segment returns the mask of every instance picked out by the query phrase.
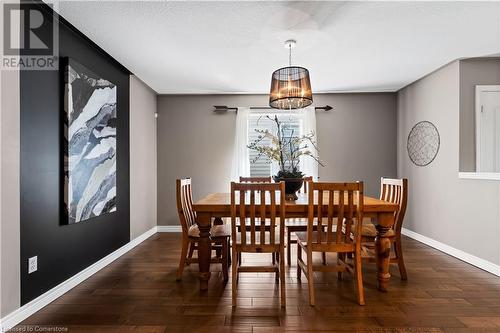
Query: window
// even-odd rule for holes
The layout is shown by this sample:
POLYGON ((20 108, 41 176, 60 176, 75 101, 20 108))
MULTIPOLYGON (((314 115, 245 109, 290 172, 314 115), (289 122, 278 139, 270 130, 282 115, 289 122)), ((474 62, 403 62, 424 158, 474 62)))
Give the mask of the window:
MULTIPOLYGON (((248 143, 255 141, 259 135, 255 130, 258 129, 268 129, 271 133, 275 133, 277 129, 274 121, 268 118, 267 116, 274 118, 275 114, 271 113, 254 112, 252 111, 249 116, 248 121, 248 143)), ((250 177, 265 177, 273 175, 271 160, 267 157, 262 155, 257 161, 258 152, 250 149, 249 151, 250 167, 250 177)), ((287 125, 285 132, 285 136, 301 136, 303 133, 303 123, 302 116, 297 113, 287 113, 285 114, 278 115, 278 119, 287 125)), ((269 138, 262 141, 263 144, 270 144, 269 138)))

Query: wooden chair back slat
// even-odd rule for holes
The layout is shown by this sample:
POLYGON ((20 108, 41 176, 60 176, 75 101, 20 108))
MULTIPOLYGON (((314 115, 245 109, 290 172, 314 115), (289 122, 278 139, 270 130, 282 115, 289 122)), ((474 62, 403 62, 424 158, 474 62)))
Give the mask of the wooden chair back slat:
POLYGON ((272 181, 272 180, 271 176, 267 177, 239 177, 240 183, 271 183, 272 181))
MULTIPOLYGON (((255 243, 255 235, 256 227, 255 229, 256 223, 255 204, 255 192, 251 190, 250 195, 250 230, 251 244, 254 245, 255 243)), ((240 223, 242 223, 241 220, 240 223)))
MULTIPOLYGON (((277 220, 284 224, 285 214, 285 204, 284 183, 233 183, 231 185, 231 211, 232 233, 233 239, 237 239, 237 233, 241 234, 240 243, 242 246, 247 245, 257 246, 258 245, 271 245, 275 244, 277 220), (238 231, 237 218, 241 219, 238 224, 242 227, 238 231), (234 201, 239 192, 239 202, 234 201), (278 203, 276 192, 280 193, 278 203), (249 228, 246 227, 247 221, 249 222, 249 228)), ((282 241, 284 236, 284 225, 279 227, 280 235, 280 241, 282 241)))
MULTIPOLYGON (((352 228, 354 224, 355 213, 354 204, 354 198, 353 191, 348 191, 348 217, 346 221, 347 225, 346 226, 346 230, 348 230, 345 235, 350 235, 352 228)), ((346 243, 350 243, 352 242, 352 238, 350 237, 346 237, 345 239, 346 243)))
MULTIPOLYGON (((246 213, 245 209, 240 209, 239 212, 240 223, 241 229, 241 241, 244 245, 246 242, 246 233, 247 235, 246 220, 245 213, 246 213)), ((245 202, 245 193, 244 191, 240 191, 240 198, 239 203, 245 202)), ((233 235, 233 239, 235 240, 237 239, 235 235, 233 235)), ((235 224, 237 223, 232 223, 233 226, 237 225, 235 224)))
POLYGON ((328 215, 327 216, 327 236, 328 236, 327 240, 329 243, 334 242, 333 238, 334 230, 333 224, 334 216, 334 193, 333 191, 329 191, 328 215))
POLYGON ((260 203, 259 207, 260 213, 260 220, 259 218, 260 226, 259 230, 260 232, 260 245, 264 245, 265 243, 266 229, 266 193, 265 191, 261 191, 259 192, 260 196, 260 200, 259 198, 260 203))
POLYGON ((196 214, 193 208, 192 190, 190 178, 186 178, 182 179, 176 179, 176 197, 177 209, 181 226, 184 234, 187 235, 188 231, 191 226, 196 224, 196 214))
POLYGON ((385 188, 381 182, 380 189, 380 193, 379 191, 380 195, 379 198, 382 200, 386 199, 385 198, 385 188))
POLYGON ((408 180, 404 178, 402 179, 395 179, 381 177, 381 184, 380 199, 386 201, 400 205, 399 206, 399 210, 395 214, 395 222, 393 228, 398 232, 402 231, 401 230, 406 210, 408 197, 408 180))
MULTIPOLYGON (((339 201, 338 206, 338 213, 336 230, 342 230, 344 218, 344 198, 345 200, 344 191, 339 189, 338 194, 339 201)), ((341 231, 336 234, 336 241, 337 243, 341 243, 342 235, 341 231)), ((334 193, 336 192, 332 191, 330 191, 334 193)))
MULTIPOLYGON (((271 220, 270 235, 271 244, 275 244, 275 239, 276 233, 275 235, 276 217, 276 210, 272 209, 271 209, 270 216, 271 220)), ((276 202, 276 191, 271 191, 270 194, 271 198, 271 202, 276 202)), ((281 220, 283 224, 283 225, 279 227, 284 230, 284 218, 284 214, 282 217, 283 219, 281 220)), ((260 231, 265 233, 265 231, 261 231, 266 228, 264 226, 260 231)), ((280 193, 284 196, 286 194, 283 192, 280 193)))
POLYGON ((351 244, 355 242, 360 245, 361 237, 361 223, 363 216, 363 183, 319 183, 309 182, 309 209, 307 230, 308 236, 308 243, 320 245, 342 246, 351 244), (312 239, 313 230, 315 226, 315 218, 317 218, 317 235, 316 239, 312 239), (326 213, 326 229, 323 228, 322 220, 326 213), (337 222, 334 229, 333 221, 336 214, 337 222), (315 210, 315 198, 317 198, 317 210, 315 210), (328 195, 328 200, 324 197, 328 195), (354 234, 354 239, 350 236, 354 234))
POLYGON ((313 177, 311 176, 306 176, 304 177, 303 178, 303 185, 299 191, 299 193, 303 193, 307 194, 307 190, 308 184, 310 181, 313 181, 313 177))
POLYGON ((318 242, 321 243, 323 238, 322 236, 323 232, 322 222, 323 220, 323 193, 321 190, 318 194, 318 208, 317 217, 318 229, 317 227, 318 233, 318 242))

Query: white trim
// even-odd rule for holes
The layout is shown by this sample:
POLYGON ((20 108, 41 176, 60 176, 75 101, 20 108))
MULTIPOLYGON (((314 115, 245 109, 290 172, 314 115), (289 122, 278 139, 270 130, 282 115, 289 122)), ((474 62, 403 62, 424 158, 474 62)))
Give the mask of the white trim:
POLYGON ((481 170, 480 152, 481 150, 481 114, 482 109, 481 100, 482 86, 476 85, 475 90, 475 144, 476 170, 481 170))
POLYGON ((482 172, 459 172, 459 178, 464 179, 469 179, 488 180, 500 180, 500 173, 482 172))
POLYGON ((111 263, 156 233, 158 228, 155 226, 123 246, 65 281, 9 314, 0 319, 0 332, 4 332, 18 324, 53 301, 67 292, 111 263))
POLYGON ((476 85, 475 88, 475 134, 476 148, 475 146, 476 152, 476 170, 481 170, 481 165, 480 156, 479 152, 481 151, 481 128, 482 130, 481 121, 481 115, 483 107, 481 99, 481 93, 486 92, 500 92, 500 85, 476 85))
POLYGON ((165 226, 157 226, 157 232, 162 232, 160 233, 167 232, 182 232, 182 229, 180 225, 167 225, 165 226))
POLYGON ((493 263, 460 250, 415 232, 405 228, 402 228, 402 234, 436 249, 447 254, 463 261, 495 275, 500 277, 500 266, 493 263))

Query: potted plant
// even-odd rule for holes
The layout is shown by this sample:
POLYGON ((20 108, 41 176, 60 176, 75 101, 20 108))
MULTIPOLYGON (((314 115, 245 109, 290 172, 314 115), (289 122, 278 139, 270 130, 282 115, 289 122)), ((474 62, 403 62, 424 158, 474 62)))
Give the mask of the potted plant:
POLYGON ((318 149, 315 140, 315 133, 311 132, 300 136, 295 135, 294 130, 289 127, 286 122, 280 121, 277 115, 273 117, 265 116, 276 124, 276 132, 274 133, 267 129, 255 129, 259 134, 257 138, 247 146, 248 148, 257 151, 258 155, 250 162, 254 163, 263 156, 267 157, 272 161, 278 162, 279 171, 273 177, 275 182, 284 181, 287 200, 297 200, 296 192, 302 187, 304 174, 299 170, 300 156, 307 156, 314 159, 319 165, 324 166, 317 155, 318 149))

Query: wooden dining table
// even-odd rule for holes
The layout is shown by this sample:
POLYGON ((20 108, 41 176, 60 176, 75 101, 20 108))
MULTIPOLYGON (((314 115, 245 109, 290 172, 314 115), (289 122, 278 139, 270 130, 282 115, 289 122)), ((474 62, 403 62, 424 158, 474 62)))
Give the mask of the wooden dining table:
MULTIPOLYGON (((200 283, 200 290, 207 290, 210 277, 211 244, 210 237, 210 231, 212 224, 222 224, 222 218, 230 217, 230 193, 213 193, 196 202, 193 206, 197 216, 196 221, 200 231, 198 245, 199 279, 200 283)), ((386 291, 390 277, 389 269, 390 261, 391 242, 388 235, 388 231, 392 228, 395 220, 395 212, 399 209, 398 205, 371 197, 364 196, 364 217, 370 217, 375 224, 377 232, 375 245, 377 272, 377 286, 380 291, 386 291)), ((307 194, 300 193, 297 200, 293 201, 287 201, 285 209, 287 218, 307 218, 308 210, 308 198, 307 194)), ((325 205, 328 205, 328 198, 326 195, 323 199, 325 205)), ((318 200, 315 196, 315 204, 318 200)), ((337 197, 334 202, 338 202, 337 197)))

